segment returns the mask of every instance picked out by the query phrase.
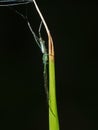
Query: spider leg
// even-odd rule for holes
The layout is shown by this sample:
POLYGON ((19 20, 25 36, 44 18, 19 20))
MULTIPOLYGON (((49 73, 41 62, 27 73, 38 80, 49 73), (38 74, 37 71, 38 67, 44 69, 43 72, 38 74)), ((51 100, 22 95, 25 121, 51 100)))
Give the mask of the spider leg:
POLYGON ((43 22, 41 20, 38 31, 39 33, 39 38, 41 38, 41 32, 42 24, 43 22))
POLYGON ((28 20, 27 22, 28 26, 36 42, 40 49, 41 49, 39 38, 37 37, 30 24, 28 20))

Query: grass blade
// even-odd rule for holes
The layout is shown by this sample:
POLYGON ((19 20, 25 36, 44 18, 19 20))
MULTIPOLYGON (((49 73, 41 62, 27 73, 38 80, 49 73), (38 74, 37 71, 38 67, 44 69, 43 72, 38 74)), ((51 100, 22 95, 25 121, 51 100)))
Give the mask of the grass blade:
POLYGON ((49 130, 59 130, 59 123, 57 110, 56 95, 55 79, 55 68, 54 53, 54 49, 52 37, 49 30, 47 25, 41 12, 39 9, 39 8, 35 0, 33 0, 35 7, 43 23, 47 33, 48 39, 48 44, 49 60, 49 130))
POLYGON ((52 113, 50 109, 49 110, 49 130, 59 130, 59 123, 58 118, 57 107, 56 98, 56 94, 55 79, 55 66, 54 55, 49 55, 49 106, 52 110, 52 113))

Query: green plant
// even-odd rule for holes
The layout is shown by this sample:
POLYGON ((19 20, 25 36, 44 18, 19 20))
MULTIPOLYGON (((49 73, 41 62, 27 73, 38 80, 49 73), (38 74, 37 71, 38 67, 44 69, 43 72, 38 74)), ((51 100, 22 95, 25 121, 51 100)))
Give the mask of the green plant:
POLYGON ((48 45, 49 61, 49 130, 59 130, 59 123, 57 110, 56 95, 55 79, 55 66, 54 53, 54 49, 53 40, 47 25, 41 12, 39 9, 37 4, 35 0, 33 0, 34 4, 39 15, 43 23, 47 33, 48 39, 48 45))
MULTIPOLYGON (((15 12, 21 16, 22 16, 22 18, 26 20, 29 28, 34 37, 34 38, 36 42, 40 48, 43 54, 44 71, 44 76, 45 82, 44 80, 45 84, 44 83, 46 91, 46 92, 48 96, 49 113, 49 130, 59 130, 59 124, 57 108, 56 97, 56 93, 55 76, 55 66, 54 49, 53 40, 47 25, 43 16, 35 0, 32 0, 32 2, 33 2, 40 17, 42 22, 41 23, 39 29, 39 38, 36 36, 32 29, 27 17, 26 17, 22 14, 16 10, 14 10, 15 12), (47 54, 47 50, 44 42, 42 38, 41 39, 40 31, 42 23, 43 23, 44 27, 45 27, 48 39, 48 52, 47 54), (49 68, 48 66, 49 70, 49 92, 48 94, 47 85, 47 75, 46 71, 47 69, 46 67, 47 61, 49 58, 49 68)), ((31 2, 31 0, 21 1, 22 0, 15 2, 17 3, 13 3, 16 1, 12 0, 13 1, 8 0, 4 0, 4 1, 1 1, 1 6, 12 6, 21 4, 26 3, 24 4, 31 2), (2 5, 2 2, 3 2, 4 5, 2 5), (9 5, 8 3, 9 1, 9 5)), ((10 9, 12 9, 11 7, 10 9)))

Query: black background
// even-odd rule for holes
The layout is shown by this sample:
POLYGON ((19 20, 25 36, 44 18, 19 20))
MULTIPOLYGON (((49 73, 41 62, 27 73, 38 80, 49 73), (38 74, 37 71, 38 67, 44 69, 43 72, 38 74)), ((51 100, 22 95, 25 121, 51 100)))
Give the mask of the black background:
MULTIPOLYGON (((57 96, 58 110, 61 130, 98 130, 98 88, 97 77, 98 73, 96 37, 96 22, 97 10, 96 3, 92 2, 87 3, 82 1, 66 1, 62 0, 58 1, 50 1, 42 0, 37 2, 46 20, 54 40, 56 64, 56 80, 57 96)), ((47 105, 46 98, 43 85, 43 74, 42 55, 32 36, 32 35, 24 19, 16 13, 12 8, 4 7, 0 7, 0 124, 1 130, 5 129, 36 130, 48 130, 48 110, 47 105)), ((29 4, 27 7, 28 9, 28 15, 32 28, 37 32, 40 20, 34 6, 29 4)), ((26 6, 15 6, 14 9, 18 9, 22 13, 25 15, 25 10, 26 6)), ((43 35, 46 37, 43 28, 43 35)))

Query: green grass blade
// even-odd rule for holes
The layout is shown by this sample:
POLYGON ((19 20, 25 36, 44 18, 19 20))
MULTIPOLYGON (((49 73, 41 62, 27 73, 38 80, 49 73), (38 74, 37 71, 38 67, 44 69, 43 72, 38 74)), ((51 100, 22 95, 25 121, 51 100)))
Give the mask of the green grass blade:
POLYGON ((55 79, 55 65, 54 58, 50 58, 52 57, 50 55, 49 62, 49 108, 50 106, 49 111, 49 130, 59 130, 59 123, 58 118, 57 107, 56 98, 56 94, 55 79))
POLYGON ((59 123, 57 110, 56 95, 55 79, 55 69, 54 54, 54 50, 52 37, 49 30, 44 18, 35 0, 32 0, 39 15, 43 23, 47 33, 48 39, 48 43, 49 59, 49 130, 59 130, 59 123))

